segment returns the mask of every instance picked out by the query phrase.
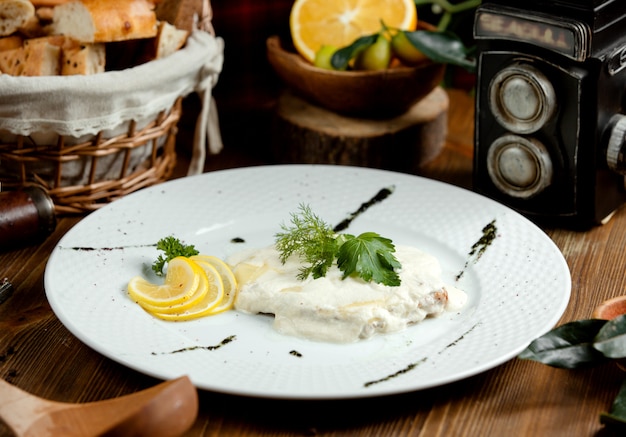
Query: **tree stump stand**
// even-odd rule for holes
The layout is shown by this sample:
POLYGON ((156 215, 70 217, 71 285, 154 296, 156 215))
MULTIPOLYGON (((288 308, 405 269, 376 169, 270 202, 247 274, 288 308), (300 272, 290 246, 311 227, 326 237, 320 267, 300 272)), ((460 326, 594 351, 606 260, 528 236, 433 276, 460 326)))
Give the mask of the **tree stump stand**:
POLYGON ((438 87, 403 114, 390 119, 371 119, 348 117, 333 112, 312 104, 289 91, 285 91, 280 95, 276 106, 271 144, 276 161, 284 163, 335 164, 378 168, 417 174, 420 167, 435 158, 443 148, 447 132, 447 119, 449 100, 446 92, 438 87))

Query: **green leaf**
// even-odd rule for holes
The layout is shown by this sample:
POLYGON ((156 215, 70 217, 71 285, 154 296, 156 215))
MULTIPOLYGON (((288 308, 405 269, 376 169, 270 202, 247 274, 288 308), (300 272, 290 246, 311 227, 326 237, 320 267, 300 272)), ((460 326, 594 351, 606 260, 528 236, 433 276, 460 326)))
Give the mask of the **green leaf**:
POLYGON ((616 398, 613 403, 609 413, 602 413, 600 417, 601 424, 610 425, 613 427, 618 427, 622 429, 626 429, 626 381, 623 382, 616 398))
POLYGON ((199 253, 193 245, 185 245, 178 239, 172 236, 168 236, 158 241, 156 246, 158 250, 162 251, 165 253, 158 256, 156 261, 152 264, 152 269, 156 274, 160 276, 162 275, 165 264, 175 257, 180 256, 190 257, 199 253))
POLYGON ((351 274, 355 274, 368 282, 372 280, 388 285, 400 285, 400 279, 394 269, 400 268, 400 264, 393 254, 395 247, 390 240, 386 239, 375 233, 365 233, 357 237, 347 234, 337 234, 331 227, 312 212, 309 206, 301 204, 299 213, 292 214, 291 226, 281 225, 283 231, 276 234, 275 245, 279 253, 281 262, 285 263, 291 255, 298 254, 307 264, 300 271, 298 278, 304 281, 310 274, 315 279, 325 276, 336 258, 338 266, 344 273, 344 279, 351 274))
POLYGON ((474 57, 475 48, 467 48, 459 37, 451 32, 445 32, 418 30, 416 31, 405 31, 407 37, 412 44, 429 58, 435 62, 455 65, 463 68, 471 72, 476 72, 476 61, 474 57))
POLYGON ((372 281, 390 286, 396 286, 400 285, 400 279, 395 269, 400 268, 400 264, 393 254, 395 247, 390 240, 382 237, 378 234, 373 232, 366 232, 357 237, 349 238, 340 246, 337 262, 339 268, 343 273, 343 279, 355 273, 367 282, 372 281))
POLYGON ((375 43, 379 34, 377 33, 371 35, 363 36, 357 39, 350 45, 339 49, 334 53, 331 59, 331 65, 338 70, 345 70, 351 60, 355 57, 363 50, 375 43))
POLYGON ((594 339, 602 327, 607 323, 603 320, 590 319, 571 322, 556 328, 536 339, 520 354, 518 358, 536 361, 555 367, 573 369, 599 364, 607 360, 593 345, 594 339))
POLYGON ((626 357, 626 315, 621 315, 606 323, 599 332, 594 340, 594 347, 605 356, 613 359, 626 357))

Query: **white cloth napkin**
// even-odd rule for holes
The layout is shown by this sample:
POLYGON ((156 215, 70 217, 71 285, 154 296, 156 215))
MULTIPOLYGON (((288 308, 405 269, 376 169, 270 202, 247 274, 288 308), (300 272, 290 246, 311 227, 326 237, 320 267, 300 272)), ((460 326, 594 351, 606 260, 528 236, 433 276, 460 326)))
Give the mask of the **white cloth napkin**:
POLYGON ((223 146, 219 129, 216 105, 212 96, 212 89, 216 84, 223 65, 224 41, 210 33, 198 30, 190 35, 185 47, 169 56, 121 71, 113 71, 92 75, 74 76, 18 77, 0 73, 0 131, 4 130, 12 134, 28 136, 35 133, 48 132, 79 138, 101 132, 115 135, 124 132, 129 121, 134 120, 139 128, 155 118, 159 112, 170 109, 178 97, 184 97, 193 92, 198 93, 203 104, 197 123, 189 174, 202 173, 207 148, 212 153, 219 153, 223 146))

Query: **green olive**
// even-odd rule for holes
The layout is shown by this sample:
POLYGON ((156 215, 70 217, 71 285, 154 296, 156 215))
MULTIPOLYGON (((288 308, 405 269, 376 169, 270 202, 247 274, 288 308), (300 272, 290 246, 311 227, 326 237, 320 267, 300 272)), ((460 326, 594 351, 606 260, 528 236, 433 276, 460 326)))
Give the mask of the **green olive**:
POLYGON ((322 45, 315 55, 314 64, 317 67, 331 70, 335 70, 331 63, 331 60, 333 55, 337 49, 335 46, 329 45, 322 45))
POLYGON ((391 48, 394 55, 404 64, 409 66, 418 64, 428 58, 419 49, 414 46, 403 31, 400 31, 394 35, 391 40, 391 48))
POLYGON ((354 67, 357 70, 380 70, 388 68, 391 60, 391 46, 389 41, 384 35, 378 35, 376 41, 371 45, 362 50, 355 58, 354 67))

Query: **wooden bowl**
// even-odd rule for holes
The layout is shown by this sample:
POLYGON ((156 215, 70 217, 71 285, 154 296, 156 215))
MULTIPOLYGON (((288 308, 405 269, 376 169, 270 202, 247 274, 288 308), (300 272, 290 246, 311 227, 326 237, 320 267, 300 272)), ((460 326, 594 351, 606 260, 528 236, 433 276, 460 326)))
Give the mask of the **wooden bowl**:
POLYGON ((377 71, 335 71, 315 67, 296 52, 285 48, 278 36, 270 36, 266 42, 268 59, 274 70, 290 89, 312 103, 342 115, 379 118, 392 118, 405 112, 433 90, 443 80, 445 65, 435 63, 427 59, 423 63, 413 67, 399 66, 377 71))
POLYGON ((611 320, 621 315, 626 314, 626 296, 619 296, 614 298, 607 300, 603 302, 597 307, 595 309, 592 314, 592 318, 596 319, 607 320, 611 320))

